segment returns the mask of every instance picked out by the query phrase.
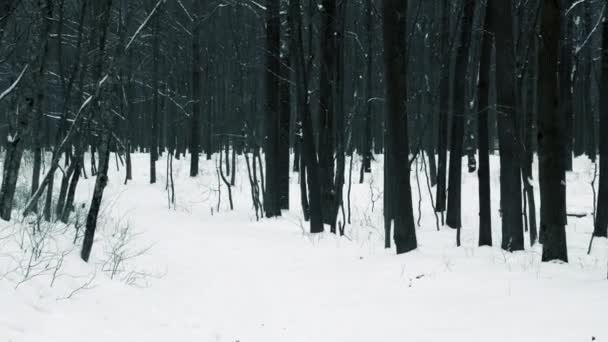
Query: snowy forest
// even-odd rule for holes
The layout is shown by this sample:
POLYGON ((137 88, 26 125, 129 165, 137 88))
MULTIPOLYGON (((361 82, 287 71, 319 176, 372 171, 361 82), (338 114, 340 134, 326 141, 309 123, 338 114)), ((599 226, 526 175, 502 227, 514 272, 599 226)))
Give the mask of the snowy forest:
POLYGON ((608 69, 608 0, 0 0, 0 341, 22 342, 39 341, 300 341, 608 341, 608 69))

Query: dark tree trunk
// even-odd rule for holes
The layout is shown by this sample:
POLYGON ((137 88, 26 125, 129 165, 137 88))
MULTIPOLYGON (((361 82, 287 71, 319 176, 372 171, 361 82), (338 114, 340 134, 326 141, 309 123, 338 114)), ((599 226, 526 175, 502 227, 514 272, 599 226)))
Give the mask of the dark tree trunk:
POLYGON ((44 218, 48 223, 49 221, 50 223, 52 214, 51 210, 53 194, 54 182, 54 177, 50 177, 48 182, 45 200, 45 204, 43 212, 44 218))
POLYGON ((394 224, 394 239, 398 254, 405 253, 417 248, 417 244, 412 205, 410 180, 408 131, 405 94, 407 89, 406 60, 407 56, 406 35, 407 1, 399 0, 383 0, 383 31, 384 43, 386 106, 387 142, 390 146, 389 150, 391 161, 389 165, 392 169, 392 179, 385 179, 384 190, 393 188, 391 199, 395 202, 391 206, 398 209, 392 213, 394 224))
POLYGON ((74 163, 74 171, 71 177, 68 188, 65 202, 61 209, 60 220, 64 223, 68 223, 69 218, 70 214, 74 207, 75 194, 78 182, 80 178, 84 163, 84 154, 83 150, 82 145, 77 145, 73 163, 74 163))
POLYGON ((152 46, 153 62, 152 60, 153 68, 153 86, 152 84, 153 90, 152 117, 150 147, 150 184, 156 183, 156 163, 158 159, 158 144, 159 122, 159 79, 160 37, 159 38, 160 30, 160 17, 158 13, 153 17, 153 39, 152 46))
POLYGON ((498 127, 500 150, 500 170, 502 229, 502 248, 510 251, 523 250, 524 246, 522 214, 521 179, 517 124, 516 100, 516 81, 515 53, 513 41, 513 30, 512 3, 500 0, 491 0, 489 4, 488 19, 492 26, 491 30, 495 36, 497 54, 496 59, 497 67, 496 71, 497 93, 498 127))
MULTIPOLYGON (((53 2, 49 0, 44 1, 39 1, 40 17, 41 22, 40 29, 40 37, 42 52, 36 78, 35 86, 36 90, 36 95, 34 115, 32 125, 32 147, 34 154, 34 164, 32 170, 32 179, 31 196, 35 193, 40 184, 40 168, 42 164, 42 121, 43 117, 42 108, 42 103, 44 100, 45 90, 43 86, 46 76, 46 68, 48 61, 48 53, 49 49, 48 38, 51 31, 51 19, 53 16, 53 2)), ((38 209, 37 200, 34 206, 34 212, 38 209)))
POLYGON ((335 218, 333 215, 335 210, 333 209, 336 195, 334 183, 334 153, 335 149, 334 130, 336 73, 336 40, 337 0, 322 0, 320 36, 320 53, 319 118, 319 175, 321 179, 321 185, 322 203, 323 207, 328 209, 323 211, 325 224, 332 225, 332 232, 335 218))
POLYGON ((345 180, 345 122, 344 99, 344 42, 346 6, 344 2, 340 2, 336 9, 336 13, 334 41, 335 50, 334 54, 335 62, 335 74, 334 78, 335 82, 334 97, 333 101, 334 103, 335 143, 336 153, 335 157, 336 163, 335 177, 333 182, 334 186, 334 201, 331 208, 331 215, 332 219, 331 224, 331 232, 336 234, 337 220, 340 207, 343 205, 343 191, 345 180))
MULTIPOLYGON (((281 55, 280 73, 281 77, 280 88, 280 108, 279 121, 278 144, 277 148, 278 152, 277 168, 278 172, 278 188, 279 204, 280 209, 289 210, 289 194, 290 156, 290 141, 289 143, 291 110, 290 97, 290 68, 291 70, 290 55, 291 51, 284 51, 281 55)), ((288 41, 290 33, 288 29, 285 36, 288 41)))
MULTIPOLYGON (((572 89, 573 85, 572 78, 572 51, 570 31, 572 21, 562 9, 562 20, 561 24, 562 40, 560 48, 560 70, 559 68, 561 108, 566 121, 565 130, 565 161, 567 170, 572 170, 573 138, 573 125, 574 121, 573 104, 573 96, 572 89)), ((564 9, 569 9, 573 0, 564 0, 564 9)))
POLYGON ((280 98, 280 64, 281 60, 280 55, 280 5, 279 0, 267 0, 266 27, 266 102, 265 125, 265 142, 264 146, 266 173, 266 187, 264 195, 264 204, 266 216, 269 217, 281 216, 279 187, 280 183, 279 164, 280 164, 279 153, 280 98))
POLYGON ((0 216, 3 220, 8 221, 11 219, 12 208, 14 196, 24 148, 23 134, 28 125, 32 102, 28 102, 30 107, 29 111, 21 115, 18 119, 20 130, 13 134, 13 138, 7 145, 3 167, 2 185, 0 188, 0 216))
POLYGON ((530 54, 532 57, 529 63, 527 75, 527 90, 526 101, 523 105, 523 111, 525 115, 523 127, 522 178, 525 194, 525 204, 527 202, 530 243, 532 246, 538 241, 536 202, 534 192, 534 187, 532 183, 533 177, 533 171, 532 173, 534 154, 534 141, 536 137, 536 128, 535 121, 538 110, 537 105, 537 83, 538 61, 538 51, 537 24, 534 27, 534 35, 528 48, 532 50, 530 54))
POLYGON ((62 212, 64 207, 70 180, 78 164, 77 162, 77 158, 72 158, 70 165, 67 170, 63 173, 62 180, 60 187, 60 191, 57 202, 55 210, 57 217, 59 218, 62 212))
POLYGON ((200 1, 196 0, 192 0, 192 11, 195 16, 195 22, 192 34, 192 89, 191 87, 193 101, 192 108, 192 116, 190 119, 190 145, 189 147, 191 156, 190 171, 190 176, 194 177, 198 176, 199 170, 200 134, 200 112, 202 103, 201 82, 200 68, 201 68, 200 26, 202 25, 202 13, 200 1))
MULTIPOLYGON (((491 205, 489 151, 488 120, 489 110, 489 95, 490 73, 493 44, 493 36, 487 33, 491 24, 489 21, 490 17, 486 15, 482 36, 482 41, 478 90, 479 101, 478 134, 479 166, 478 170, 479 190, 479 246, 492 246, 491 205)), ((486 14, 489 8, 486 5, 486 14)))
POLYGON ((290 0, 288 11, 288 21, 290 33, 289 39, 290 49, 290 59, 294 69, 295 85, 296 121, 295 125, 294 150, 294 172, 299 172, 300 192, 300 198, 305 221, 309 221, 310 217, 310 211, 307 192, 306 169, 305 160, 303 154, 303 133, 302 128, 305 109, 307 105, 305 96, 302 96, 304 89, 304 71, 305 65, 303 64, 304 58, 298 54, 303 54, 299 47, 301 36, 301 28, 299 27, 301 19, 300 1, 290 0))
POLYGON ((564 118, 560 113, 558 91, 558 66, 560 19, 560 0, 544 0, 541 17, 541 27, 542 47, 539 54, 539 93, 540 103, 538 123, 539 175, 541 202, 541 234, 543 238, 543 261, 557 260, 568 261, 565 226, 567 222, 566 215, 566 187, 564 153, 564 118))
POLYGON ((372 145, 372 119, 373 65, 373 10, 374 12, 372 0, 366 0, 365 17, 365 22, 367 37, 366 73, 365 94, 366 92, 365 113, 363 125, 363 149, 362 153, 363 159, 360 176, 360 183, 364 183, 364 173, 371 173, 372 145))
POLYGON ((106 31, 108 27, 111 12, 112 0, 98 1, 93 5, 96 22, 98 39, 99 44, 94 69, 94 79, 98 88, 94 100, 94 111, 105 125, 102 128, 99 150, 99 169, 87 218, 81 254, 82 261, 88 262, 92 248, 97 224, 98 215, 101 208, 101 202, 103 197, 103 193, 108 180, 107 172, 108 172, 111 138, 110 140, 111 133, 109 125, 112 121, 107 109, 103 110, 99 98, 103 67, 103 61, 105 56, 106 38, 107 36, 106 31))
POLYGON ((602 94, 600 101, 600 131, 601 133, 599 138, 600 164, 599 187, 599 194, 597 206, 597 212, 595 218, 594 236, 601 237, 608 237, 608 19, 605 15, 602 25, 602 64, 600 88, 600 94, 602 94))
MULTIPOLYGON (((594 102, 592 96, 592 83, 594 79, 593 73, 596 72, 594 59, 595 57, 592 48, 586 48, 580 53, 584 53, 583 62, 585 66, 583 69, 584 73, 582 78, 584 83, 584 105, 583 109, 586 119, 583 128, 585 140, 585 153, 592 162, 595 162, 597 154, 595 129, 596 127, 596 121, 594 107, 594 102)), ((584 6, 584 14, 583 19, 586 25, 588 37, 593 37, 594 32, 596 29, 596 22, 593 18, 593 11, 591 3, 585 1, 584 6)))
POLYGON ((446 222, 448 226, 457 230, 457 246, 460 246, 460 230, 462 226, 461 217, 461 196, 463 143, 466 108, 465 87, 461 84, 466 78, 472 30, 475 2, 470 0, 466 0, 464 4, 463 17, 461 30, 460 43, 458 48, 456 64, 456 74, 454 80, 454 111, 452 119, 452 128, 450 152, 449 179, 448 204, 446 222))
MULTIPOLYGON (((32 178, 31 191, 31 196, 35 193, 39 186, 42 160, 42 135, 43 105, 45 90, 43 86, 46 76, 47 59, 49 48, 48 39, 51 29, 51 19, 53 16, 53 3, 49 0, 38 2, 40 13, 41 26, 40 35, 40 39, 42 46, 42 54, 38 70, 36 70, 37 74, 36 81, 34 86, 36 90, 35 108, 34 112, 31 132, 32 140, 32 146, 34 157, 32 178)), ((37 211, 37 202, 34 207, 34 211, 37 211)))
POLYGON ((442 7, 441 34, 441 59, 442 63, 441 67, 440 86, 440 100, 438 130, 438 160, 437 183, 436 208, 436 212, 444 212, 446 209, 447 162, 448 134, 449 101, 450 85, 450 58, 452 49, 450 43, 450 0, 442 0, 442 7))
POLYGON ((323 218, 323 208, 321 202, 321 188, 319 176, 319 169, 316 150, 312 119, 310 108, 308 87, 309 83, 309 72, 304 53, 304 46, 302 30, 302 19, 299 0, 290 0, 290 12, 293 19, 292 28, 292 34, 296 38, 294 56, 295 63, 296 79, 302 80, 301 84, 297 88, 297 100, 302 116, 302 156, 303 160, 300 171, 303 176, 306 171, 306 177, 302 176, 301 181, 308 183, 308 202, 304 203, 304 198, 302 198, 304 212, 309 209, 310 219, 310 229, 311 233, 319 233, 324 231, 323 218), (305 205, 310 204, 309 208, 305 205))
POLYGON ((7 221, 11 220, 12 207, 22 158, 24 149, 24 138, 27 133, 31 119, 31 116, 34 109, 34 100, 31 98, 25 98, 25 104, 18 115, 16 119, 17 124, 15 132, 11 132, 9 141, 7 142, 3 169, 2 184, 0 187, 0 218, 7 221))

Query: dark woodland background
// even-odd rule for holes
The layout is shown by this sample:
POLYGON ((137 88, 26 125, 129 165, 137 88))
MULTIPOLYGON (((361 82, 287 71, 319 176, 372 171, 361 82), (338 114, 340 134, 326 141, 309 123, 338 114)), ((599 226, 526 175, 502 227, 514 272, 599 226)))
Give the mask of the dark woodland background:
POLYGON ((461 0, 219 0, 0 0, 0 130, 3 164, 0 217, 9 221, 17 208, 24 214, 38 212, 48 220, 68 220, 79 178, 97 176, 97 181, 87 218, 82 258, 88 261, 112 152, 125 166, 125 184, 131 177, 131 153, 149 153, 151 183, 156 182, 157 161, 165 153, 170 160, 190 157, 192 178, 199 174, 199 160, 219 153, 223 159, 221 169, 224 183, 233 185, 235 172, 230 170, 237 155, 246 155, 254 207, 267 217, 277 216, 289 206, 289 176, 296 172, 300 178, 302 209, 313 233, 323 231, 326 223, 335 234, 344 230, 345 174, 355 157, 363 160, 353 179, 362 182, 378 157, 384 155, 386 247, 391 245, 391 227, 398 254, 417 248, 409 175, 411 162, 420 155, 427 158, 436 211, 449 227, 456 229, 456 244, 460 244, 461 196, 480 197, 479 245, 491 244, 492 229, 501 229, 503 250, 524 250, 524 234, 530 234, 530 243, 543 242, 543 260, 567 260, 565 175, 577 155, 600 161, 599 187, 594 236, 608 235, 608 163, 608 119, 608 73, 608 22, 604 21, 606 0, 491 0, 483 1, 461 0), (34 168, 29 199, 22 209, 13 206, 17 177, 24 167, 34 168), (479 194, 461 193, 462 155, 470 172, 479 172, 479 194), (489 157, 492 153, 500 155, 500 189, 490 189, 489 157), (533 159, 538 155, 540 203, 534 200, 533 159), (490 191, 501 191, 501 208, 490 208, 490 191), (491 227, 490 210, 501 210, 501 227, 491 227), (22 164, 24 150, 33 153, 33 164, 22 164), (56 185, 53 175, 59 172, 63 181, 56 185))

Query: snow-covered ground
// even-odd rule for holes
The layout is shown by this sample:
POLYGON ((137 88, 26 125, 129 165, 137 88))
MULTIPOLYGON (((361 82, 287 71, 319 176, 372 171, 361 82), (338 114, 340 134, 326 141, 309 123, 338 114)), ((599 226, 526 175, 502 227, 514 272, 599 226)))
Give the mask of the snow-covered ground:
MULTIPOLYGON (((148 156, 134 155, 134 180, 123 186, 124 170, 116 171, 114 161, 90 265, 79 260, 80 239, 74 246, 75 225, 35 223, 35 218, 0 223, 0 341, 98 342, 119 341, 226 341, 230 342, 317 341, 506 341, 608 341, 608 287, 607 274, 608 246, 605 240, 595 240, 592 255, 585 254, 593 224, 591 216, 571 219, 568 229, 569 264, 541 263, 539 246, 511 254, 496 248, 477 248, 477 175, 463 172, 463 247, 455 248, 455 232, 443 226, 438 233, 424 174, 420 173, 421 217, 418 233, 419 249, 401 257, 383 248, 381 160, 375 163, 373 176, 367 176, 365 185, 352 184, 352 225, 347 227, 347 237, 340 238, 327 234, 311 236, 301 218, 296 174, 292 175, 291 210, 278 219, 256 221, 251 201, 244 159, 239 158, 234 212, 229 212, 226 189, 222 185, 220 209, 218 213, 218 184, 214 162, 201 162, 202 177, 188 178, 189 160, 174 163, 177 204, 175 210, 167 207, 165 160, 158 161, 159 182, 153 185, 148 184, 148 156)), ((577 159, 574 172, 568 174, 568 204, 570 212, 591 213, 593 208, 590 182, 594 168, 588 160, 577 159)), ((498 157, 492 157, 493 230, 495 246, 500 246, 500 220, 498 216, 498 157)), ((88 203, 94 185, 91 178, 80 185, 77 200, 88 203)), ((416 219, 419 200, 415 171, 411 173, 416 219)), ((77 226, 82 227, 86 208, 81 208, 77 226)), ((21 192, 28 192, 24 174, 21 192)), ((352 181, 358 180, 357 162, 352 181)))

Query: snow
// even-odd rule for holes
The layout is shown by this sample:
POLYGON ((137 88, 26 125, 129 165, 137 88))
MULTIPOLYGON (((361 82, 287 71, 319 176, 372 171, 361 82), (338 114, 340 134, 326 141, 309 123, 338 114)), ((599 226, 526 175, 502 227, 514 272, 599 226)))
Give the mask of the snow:
MULTIPOLYGON (((592 228, 592 217, 570 218, 568 230, 570 264, 540 263, 541 247, 528 248, 525 252, 505 253, 498 247, 477 247, 477 175, 467 173, 463 162, 463 247, 455 248, 455 232, 444 226, 437 232, 424 176, 421 172, 422 216, 418 231, 419 249, 404 256, 383 248, 381 157, 373 165, 374 174, 366 176, 366 184, 352 184, 352 225, 347 227, 347 239, 325 234, 314 236, 307 233, 308 225, 302 221, 296 175, 292 175, 291 210, 278 219, 255 221, 243 157, 239 158, 237 181, 233 191, 236 211, 229 213, 226 189, 222 183, 220 212, 217 211, 218 184, 214 161, 201 162, 202 176, 189 179, 189 159, 174 162, 177 210, 167 209, 165 159, 158 161, 158 184, 148 185, 148 155, 133 155, 134 181, 123 186, 124 168, 117 172, 113 162, 90 265, 79 261, 79 246, 73 246, 74 227, 60 224, 40 226, 46 236, 39 266, 32 267, 31 274, 45 272, 22 283, 32 245, 31 218, 0 224, 0 341, 24 342, 121 341, 352 341, 592 341, 607 341, 608 282, 606 278, 608 242, 596 238, 592 255, 585 254, 592 228), (128 260, 114 268, 119 255, 128 260), (61 252, 66 255, 58 268, 61 252)), ((587 159, 576 159, 574 172, 568 174, 568 207, 572 212, 591 212, 593 166, 587 159)), ((492 156, 492 204, 494 244, 500 246, 500 223, 498 215, 498 157, 492 156)), ((90 200, 94 183, 91 178, 80 185, 77 198, 82 204, 90 200)), ((413 202, 417 219, 418 188, 412 171, 413 202)), ((21 191, 27 192, 27 174, 23 174, 20 183, 21 191)), ((355 162, 354 175, 360 170, 355 162)), ((25 170, 30 168, 26 157, 25 170)))
POLYGON ((29 65, 26 64, 17 78, 6 90, 1 93, 0 94, 0 101, 1 101, 13 91, 17 86, 21 80, 23 76, 27 70, 29 66, 29 65))

